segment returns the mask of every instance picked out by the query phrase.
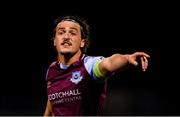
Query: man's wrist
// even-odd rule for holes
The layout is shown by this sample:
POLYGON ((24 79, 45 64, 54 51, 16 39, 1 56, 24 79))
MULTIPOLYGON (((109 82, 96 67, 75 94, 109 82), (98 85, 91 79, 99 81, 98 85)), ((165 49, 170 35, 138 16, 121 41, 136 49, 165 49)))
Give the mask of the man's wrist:
POLYGON ((127 54, 125 56, 127 63, 128 64, 130 64, 129 58, 130 60, 130 56, 131 55, 127 54))

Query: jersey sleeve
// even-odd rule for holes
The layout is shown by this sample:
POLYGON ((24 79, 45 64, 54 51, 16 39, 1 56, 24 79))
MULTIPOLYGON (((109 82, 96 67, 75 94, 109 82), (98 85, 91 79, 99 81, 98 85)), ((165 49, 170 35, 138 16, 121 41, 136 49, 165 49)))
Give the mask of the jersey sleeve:
POLYGON ((56 62, 52 62, 49 66, 47 70, 46 69, 46 73, 45 77, 46 81, 48 81, 49 69, 56 64, 56 62))
POLYGON ((104 77, 100 70, 99 69, 99 63, 105 58, 103 56, 99 56, 95 57, 88 56, 84 58, 84 64, 87 71, 90 75, 90 77, 91 75, 93 79, 99 81, 103 80, 103 76, 104 77))

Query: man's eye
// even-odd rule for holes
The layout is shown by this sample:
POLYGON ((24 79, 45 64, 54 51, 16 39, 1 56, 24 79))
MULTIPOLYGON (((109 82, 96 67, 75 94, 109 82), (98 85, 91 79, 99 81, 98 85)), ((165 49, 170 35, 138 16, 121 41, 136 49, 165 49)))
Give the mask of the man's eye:
POLYGON ((61 31, 62 32, 58 32, 59 35, 61 35, 65 33, 61 31))
POLYGON ((71 32, 71 35, 76 35, 76 33, 75 32, 71 32))

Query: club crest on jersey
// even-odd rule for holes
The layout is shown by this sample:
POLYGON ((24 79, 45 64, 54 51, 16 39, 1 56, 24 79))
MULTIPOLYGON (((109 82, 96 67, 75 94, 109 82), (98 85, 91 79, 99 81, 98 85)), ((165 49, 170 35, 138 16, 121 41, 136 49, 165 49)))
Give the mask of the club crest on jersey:
POLYGON ((69 80, 72 82, 76 84, 77 84, 81 81, 83 77, 81 75, 80 71, 74 71, 76 72, 72 72, 72 78, 69 80))

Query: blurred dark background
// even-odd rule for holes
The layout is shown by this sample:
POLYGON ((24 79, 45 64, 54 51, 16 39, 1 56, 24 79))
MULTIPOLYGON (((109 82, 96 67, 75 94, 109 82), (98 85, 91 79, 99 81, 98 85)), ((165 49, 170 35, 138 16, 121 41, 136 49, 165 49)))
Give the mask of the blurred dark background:
POLYGON ((43 115, 47 100, 45 78, 46 71, 50 63, 56 59, 56 55, 50 38, 54 19, 59 16, 70 15, 77 15, 86 19, 91 28, 91 45, 88 51, 88 55, 99 55, 107 57, 115 53, 120 53, 124 54, 128 53, 132 53, 136 51, 143 51, 148 53, 151 57, 149 60, 149 69, 145 72, 141 72, 140 67, 134 68, 130 68, 123 72, 115 75, 108 81, 108 100, 105 109, 105 115, 180 115, 179 77, 179 56, 178 58, 179 43, 176 43, 180 36, 177 36, 178 28, 177 24, 178 19, 176 3, 172 4, 168 3, 140 3, 134 2, 124 3, 106 2, 100 3, 84 1, 85 5, 76 1, 72 2, 68 1, 39 3, 24 1, 26 2, 16 3, 11 2, 12 6, 9 6, 9 3, 3 3, 0 8, 1 18, 0 17, 1 44, 0 48, 1 50, 0 65, 1 69, 0 102, 0 115, 43 115))

